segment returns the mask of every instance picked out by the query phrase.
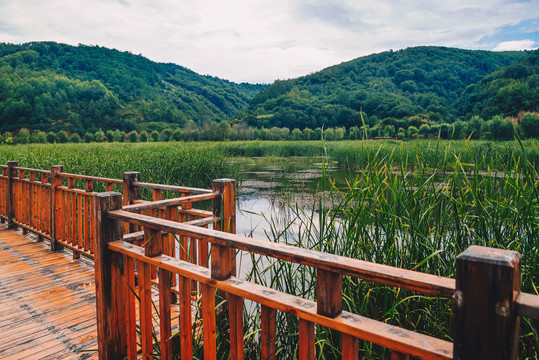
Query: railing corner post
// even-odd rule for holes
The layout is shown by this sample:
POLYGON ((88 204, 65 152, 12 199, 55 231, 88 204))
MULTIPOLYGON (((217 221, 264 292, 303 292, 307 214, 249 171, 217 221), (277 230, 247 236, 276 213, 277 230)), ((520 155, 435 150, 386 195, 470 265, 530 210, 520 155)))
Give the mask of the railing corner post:
POLYGON ((50 219, 51 223, 50 227, 51 231, 51 241, 50 243, 52 251, 64 250, 62 245, 58 243, 57 239, 58 227, 65 223, 61 221, 60 206, 60 199, 61 193, 56 189, 63 184, 63 177, 59 174, 64 171, 63 165, 52 165, 51 168, 51 177, 50 181, 51 185, 51 199, 50 203, 51 205, 50 215, 51 213, 50 219))
POLYGON ((454 343, 454 358, 462 360, 476 360, 517 359, 519 330, 519 318, 516 312, 516 299, 520 293, 521 275, 520 264, 522 255, 513 251, 475 246, 471 246, 458 256, 456 260, 455 326, 454 343))
MULTIPOLYGON (((134 184, 141 181, 141 172, 123 172, 123 205, 127 205, 134 204, 134 200, 139 200, 141 197, 141 193, 140 188, 134 184)), ((124 226, 124 233, 131 233, 135 231, 135 227, 133 224, 125 223, 124 226)))
MULTIPOLYGON (((214 228, 216 230, 232 233, 236 233, 235 212, 235 179, 217 179, 212 181, 212 191, 221 195, 213 199, 213 215, 215 219, 214 228)), ((212 277, 221 280, 225 279, 235 274, 236 268, 236 264, 234 254, 234 249, 228 247, 212 244, 211 261, 211 271, 212 277)))
POLYGON ((121 209, 122 205, 122 194, 114 192, 95 193, 92 198, 94 211, 92 215, 95 237, 95 245, 94 262, 95 272, 98 349, 100 359, 121 359, 127 355, 126 325, 125 300, 122 295, 126 292, 121 290, 125 285, 122 279, 123 271, 123 258, 121 254, 112 252, 108 247, 108 243, 122 238, 121 225, 119 221, 107 218, 106 212, 121 209))
POLYGON ((15 206, 13 190, 13 178, 17 176, 15 168, 19 165, 17 161, 7 161, 8 171, 7 175, 8 177, 7 195, 6 193, 7 205, 6 213, 7 219, 7 225, 8 229, 12 229, 17 227, 14 222, 13 224, 13 219, 15 211, 14 205, 15 206))
POLYGON ((137 182, 140 182, 141 176, 140 172, 123 172, 123 205, 129 205, 134 203, 134 200, 140 199, 140 188, 134 184, 137 182))

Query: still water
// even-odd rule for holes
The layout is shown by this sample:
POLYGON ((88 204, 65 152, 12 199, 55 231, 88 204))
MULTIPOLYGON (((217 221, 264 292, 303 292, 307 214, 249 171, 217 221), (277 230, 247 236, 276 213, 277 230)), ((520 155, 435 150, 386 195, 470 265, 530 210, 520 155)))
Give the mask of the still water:
MULTIPOLYGON (((341 184, 345 184, 346 173, 336 168, 334 164, 323 163, 321 158, 305 158, 293 157, 291 158, 250 158, 241 164, 240 178, 237 184, 236 195, 237 199, 236 210, 236 233, 262 240, 274 239, 273 232, 279 232, 286 231, 288 238, 293 238, 297 233, 296 219, 297 214, 289 208, 297 205, 308 218, 313 213, 316 198, 322 193, 324 188, 329 189, 329 181, 336 181, 341 184)), ((248 254, 243 252, 238 262, 239 276, 243 277, 251 268, 251 260, 248 254)))

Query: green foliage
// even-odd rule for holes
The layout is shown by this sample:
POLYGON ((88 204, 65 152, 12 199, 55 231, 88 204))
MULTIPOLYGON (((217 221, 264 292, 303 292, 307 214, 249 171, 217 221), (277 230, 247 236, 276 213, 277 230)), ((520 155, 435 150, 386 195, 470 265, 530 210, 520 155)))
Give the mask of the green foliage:
POLYGON ((148 138, 148 133, 146 131, 142 131, 139 138, 140 142, 144 142, 142 143, 148 142, 149 136, 148 138))
POLYGON ((467 88, 458 104, 458 109, 462 114, 467 116, 476 115, 487 118, 497 115, 516 117, 521 111, 537 111, 539 102, 539 93, 538 89, 539 81, 539 50, 535 50, 532 54, 490 74, 476 84, 467 88))
POLYGON ((438 123, 442 121, 451 122, 463 115, 455 108, 460 96, 470 86, 492 72, 526 56, 530 52, 499 52, 475 51, 438 47, 414 47, 403 50, 384 52, 363 57, 325 69, 317 73, 295 79, 275 82, 253 98, 244 118, 252 126, 271 128, 275 126, 294 128, 316 127, 333 128, 343 126, 347 128, 376 125, 377 119, 392 118, 396 119, 411 118, 411 124, 382 124, 406 128, 410 125, 420 128, 422 119, 438 123))
POLYGON ((259 91, 263 89, 264 85, 237 84, 209 76, 201 76, 183 67, 172 64, 155 63, 141 56, 97 46, 73 46, 51 42, 33 42, 20 45, 0 43, 0 82, 1 86, 0 117, 0 131, 16 129, 23 127, 48 131, 95 132, 100 128, 127 131, 135 130, 135 125, 147 122, 160 122, 184 125, 188 118, 200 122, 208 118, 230 118, 245 107, 250 99, 259 91))
POLYGON ((104 142, 106 138, 105 137, 105 133, 102 131, 100 130, 96 132, 94 136, 94 141, 99 142, 104 142))
POLYGON ((520 126, 524 134, 527 138, 539 138, 539 114, 535 113, 526 113, 522 118, 519 123, 520 126))
POLYGON ((52 143, 50 144, 57 142, 57 135, 54 133, 53 132, 49 132, 46 137, 48 143, 52 143))
POLYGON ((71 137, 70 139, 72 143, 79 143, 81 142, 81 138, 79 134, 78 133, 74 133, 71 137))
POLYGON ((136 131, 134 130, 127 135, 127 137, 129 142, 134 143, 138 141, 138 135, 136 131))
POLYGON ((26 144, 30 142, 30 133, 27 128, 26 130, 24 128, 20 130, 18 135, 17 136, 14 141, 18 144, 26 144))
POLYGON ((158 131, 156 130, 155 130, 151 132, 150 136, 153 141, 156 142, 159 140, 160 135, 158 131))

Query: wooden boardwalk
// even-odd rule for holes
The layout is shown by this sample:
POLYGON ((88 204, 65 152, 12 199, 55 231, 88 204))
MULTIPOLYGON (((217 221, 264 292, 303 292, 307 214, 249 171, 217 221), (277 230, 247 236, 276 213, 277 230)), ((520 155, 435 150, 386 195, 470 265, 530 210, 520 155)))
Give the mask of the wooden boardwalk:
POLYGON ((48 248, 48 243, 38 242, 32 236, 24 235, 18 230, 0 229, 0 359, 97 359, 96 319, 94 273, 93 264, 85 260, 73 260, 71 252, 51 252, 48 248))

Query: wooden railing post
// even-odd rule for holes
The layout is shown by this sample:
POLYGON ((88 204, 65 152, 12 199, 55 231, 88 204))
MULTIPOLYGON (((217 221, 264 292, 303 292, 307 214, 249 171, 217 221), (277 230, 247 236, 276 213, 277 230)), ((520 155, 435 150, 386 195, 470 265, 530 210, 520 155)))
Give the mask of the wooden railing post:
MULTIPOLYGON (((236 233, 235 210, 235 180, 231 179, 218 179, 213 181, 212 186, 213 192, 219 192, 221 195, 213 200, 213 214, 216 220, 214 224, 214 229, 230 233, 236 233)), ((232 294, 228 294, 228 305, 230 329, 231 360, 244 359, 243 328, 243 299, 232 294)), ((211 251, 211 275, 213 279, 224 280, 236 275, 236 267, 235 250, 229 247, 212 244, 211 251)))
POLYGON ((63 217, 66 215, 61 213, 61 207, 60 200, 61 193, 56 189, 63 184, 63 178, 60 174, 63 170, 63 165, 55 165, 51 167, 51 199, 50 206, 51 204, 50 217, 51 223, 50 227, 51 231, 51 250, 54 251, 61 250, 64 248, 57 241, 57 237, 59 233, 59 226, 64 226, 63 217))
POLYGON ((140 188, 134 185, 136 182, 140 182, 141 176, 140 172, 124 172, 123 175, 123 205, 129 205, 134 203, 134 200, 140 199, 140 188))
POLYGON ((14 213, 15 209, 15 204, 13 190, 13 178, 17 176, 15 167, 19 166, 17 161, 7 161, 8 171, 8 182, 6 198, 7 200, 6 206, 7 205, 6 213, 7 217, 7 225, 8 229, 16 228, 16 226, 13 222, 14 213))
MULTIPOLYGON (((235 212, 235 180, 231 179, 218 179, 213 181, 212 187, 213 192, 219 192, 220 196, 213 199, 213 216, 217 219, 213 229, 230 233, 236 233, 235 212)), ((211 254, 211 271, 212 277, 221 280, 226 279, 235 274, 236 268, 236 264, 234 254, 234 249, 228 247, 216 245, 212 245, 211 254)))
POLYGON ((467 360, 499 360, 517 359, 518 350, 519 318, 515 309, 515 301, 520 292, 521 276, 520 266, 521 256, 518 252, 475 246, 471 246, 457 257, 456 262, 455 324, 454 345, 454 359, 467 360))
MULTIPOLYGON (((140 188, 134 185, 136 182, 140 182, 141 176, 140 172, 123 172, 123 205, 129 205, 134 203, 134 201, 140 199, 141 195, 140 188)), ((124 233, 131 233, 135 231, 135 225, 126 223, 124 225, 124 233)))
POLYGON ((122 239, 121 225, 119 221, 109 219, 105 216, 108 211, 121 209, 122 203, 122 195, 115 192, 95 193, 92 198, 93 204, 93 224, 95 236, 95 249, 94 258, 96 293, 96 309, 99 358, 103 360, 122 359, 127 355, 126 324, 126 300, 123 296, 126 292, 124 287, 127 286, 122 279, 124 270, 123 261, 123 255, 108 250, 108 242, 122 239))

